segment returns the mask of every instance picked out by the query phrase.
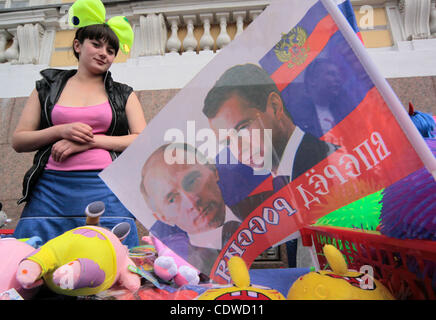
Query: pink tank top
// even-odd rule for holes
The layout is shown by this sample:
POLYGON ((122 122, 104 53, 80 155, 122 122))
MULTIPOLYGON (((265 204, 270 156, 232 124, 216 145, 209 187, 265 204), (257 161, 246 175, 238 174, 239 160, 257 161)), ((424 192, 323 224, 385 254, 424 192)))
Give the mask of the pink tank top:
MULTIPOLYGON (((112 118, 112 112, 108 101, 104 102, 104 103, 92 106, 80 107, 67 107, 56 104, 52 111, 52 121, 54 125, 58 125, 75 122, 81 122, 87 124, 92 127, 94 135, 105 134, 111 124, 112 118)), ((51 170, 66 171, 99 170, 103 169, 112 162, 111 157, 108 151, 104 149, 93 148, 83 152, 74 154, 70 156, 62 162, 55 162, 51 155, 45 168, 51 170)))

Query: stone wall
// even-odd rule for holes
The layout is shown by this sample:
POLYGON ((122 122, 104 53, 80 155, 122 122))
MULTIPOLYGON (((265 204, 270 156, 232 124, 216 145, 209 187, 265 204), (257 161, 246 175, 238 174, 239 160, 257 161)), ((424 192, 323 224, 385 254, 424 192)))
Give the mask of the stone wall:
MULTIPOLYGON (((0 201, 3 205, 3 209, 13 221, 3 228, 12 229, 16 226, 24 204, 18 206, 16 203, 21 195, 21 191, 22 179, 25 172, 31 165, 33 157, 33 153, 26 153, 18 154, 11 148, 11 138, 27 98, 23 97, 15 98, 0 99, 0 197, 0 201)), ((416 109, 434 115, 436 114, 436 77, 418 77, 414 78, 408 78, 388 79, 390 84, 406 108, 408 108, 409 101, 413 102, 416 109)), ((137 91, 137 94, 142 104, 147 121, 151 120, 180 89, 172 89, 170 90, 137 91)), ((140 235, 146 232, 140 228, 140 235)))
POLYGON ((388 79, 389 83, 403 104, 407 109, 410 101, 414 104, 416 110, 436 115, 436 77, 416 77, 412 78, 396 78, 388 79))

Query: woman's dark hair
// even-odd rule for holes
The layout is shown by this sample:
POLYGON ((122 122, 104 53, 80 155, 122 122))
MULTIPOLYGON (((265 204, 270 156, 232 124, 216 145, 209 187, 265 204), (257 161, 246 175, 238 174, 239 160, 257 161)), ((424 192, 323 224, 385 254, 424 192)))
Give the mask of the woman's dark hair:
MULTIPOLYGON (((95 24, 97 25, 92 25, 84 27, 77 29, 74 40, 78 40, 82 45, 85 39, 96 40, 100 40, 109 44, 115 51, 115 56, 118 52, 119 48, 119 41, 117 36, 107 24, 95 24)), ((73 45, 73 52, 76 58, 79 60, 79 54, 75 51, 73 45)))

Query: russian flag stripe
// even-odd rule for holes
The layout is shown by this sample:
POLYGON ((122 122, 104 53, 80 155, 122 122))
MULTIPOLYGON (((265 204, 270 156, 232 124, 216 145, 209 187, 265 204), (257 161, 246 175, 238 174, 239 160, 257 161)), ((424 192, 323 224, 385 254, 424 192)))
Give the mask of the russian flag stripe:
POLYGON ((327 44, 332 35, 338 31, 338 28, 331 16, 328 15, 320 21, 308 38, 304 46, 308 51, 307 57, 304 63, 291 68, 288 67, 288 63, 283 63, 281 67, 274 72, 271 77, 275 82, 279 90, 281 91, 285 88, 314 60, 327 44))
POLYGON ((361 41, 363 44, 363 39, 357 23, 353 8, 349 0, 344 0, 346 1, 342 1, 342 3, 337 3, 338 7, 346 18, 349 23, 354 31, 361 41))
MULTIPOLYGON (((302 20, 298 24, 298 26, 304 29, 308 33, 306 34, 311 34, 321 20, 326 17, 328 13, 324 7, 321 2, 317 2, 312 8, 310 8, 302 20)), ((273 47, 259 62, 263 69, 267 71, 270 74, 274 73, 277 69, 281 67, 283 63, 277 57, 274 51, 273 47)))

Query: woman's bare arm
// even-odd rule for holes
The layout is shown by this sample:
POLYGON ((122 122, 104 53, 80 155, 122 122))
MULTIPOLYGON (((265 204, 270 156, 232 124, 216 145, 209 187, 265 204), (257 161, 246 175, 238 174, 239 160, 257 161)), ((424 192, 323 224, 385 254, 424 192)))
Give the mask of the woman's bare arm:
POLYGON ((12 145, 15 151, 20 152, 30 152, 35 151, 47 145, 62 139, 67 139, 79 143, 89 143, 93 142, 92 128, 86 124, 77 122, 69 124, 52 126, 42 130, 38 130, 40 122, 41 108, 37 91, 34 89, 28 99, 21 115, 17 126, 12 137, 12 145))

